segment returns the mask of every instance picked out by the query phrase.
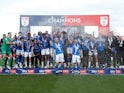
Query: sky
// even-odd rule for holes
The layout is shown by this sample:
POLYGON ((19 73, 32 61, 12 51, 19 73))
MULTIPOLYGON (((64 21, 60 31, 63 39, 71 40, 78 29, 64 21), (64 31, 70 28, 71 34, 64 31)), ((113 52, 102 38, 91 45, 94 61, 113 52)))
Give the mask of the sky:
POLYGON ((123 12, 124 6, 124 0, 0 0, 0 38, 2 35, 3 34, 11 31, 13 33, 17 33, 19 30, 19 19, 20 15, 94 15, 99 14, 97 15, 104 14, 109 14, 110 16, 110 27, 114 34, 124 36, 124 10, 123 12))

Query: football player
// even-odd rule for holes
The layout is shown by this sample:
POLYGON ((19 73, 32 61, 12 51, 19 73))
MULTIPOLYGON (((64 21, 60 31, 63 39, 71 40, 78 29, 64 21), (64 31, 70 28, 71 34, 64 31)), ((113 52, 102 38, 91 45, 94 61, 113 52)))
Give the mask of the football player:
MULTIPOLYGON (((63 47, 62 41, 58 39, 60 38, 56 37, 54 40, 53 47, 55 51, 54 55, 55 53, 55 70, 58 71, 62 72, 64 60, 64 56, 63 47)), ((53 52, 54 52, 54 51, 53 50, 53 52)))
POLYGON ((32 48, 32 44, 30 39, 28 39, 28 40, 24 42, 24 53, 25 61, 24 66, 25 64, 24 68, 27 68, 28 63, 27 65, 28 62, 27 61, 28 56, 29 58, 29 68, 31 68, 31 59, 33 51, 32 48))
POLYGON ((81 46, 77 39, 74 39, 74 41, 72 45, 72 65, 71 72, 73 73, 76 68, 78 68, 76 69, 80 72, 81 69, 80 64, 81 66, 80 62, 81 64, 81 59, 83 56, 81 46), (75 67, 75 63, 76 65, 78 67, 75 67))
POLYGON ((50 38, 46 35, 48 34, 43 34, 42 39, 42 48, 41 52, 42 58, 42 67, 43 69, 45 64, 45 68, 49 68, 50 56, 50 38))
POLYGON ((88 42, 88 47, 89 51, 88 56, 89 54, 88 64, 88 68, 91 68, 91 65, 92 57, 95 56, 96 66, 97 69, 99 66, 98 62, 98 58, 97 45, 96 41, 94 36, 92 36, 88 42))

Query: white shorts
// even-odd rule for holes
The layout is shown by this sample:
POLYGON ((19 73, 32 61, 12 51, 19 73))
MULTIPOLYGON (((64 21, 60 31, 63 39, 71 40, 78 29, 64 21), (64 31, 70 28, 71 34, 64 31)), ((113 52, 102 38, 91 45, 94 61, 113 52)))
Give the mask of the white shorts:
POLYGON ((56 49, 50 48, 50 55, 53 59, 54 61, 56 57, 55 50, 56 49))
POLYGON ((72 55, 72 63, 80 63, 81 61, 81 57, 78 55, 72 55))
POLYGON ((21 51, 23 50, 16 50, 16 55, 21 55, 21 51))
POLYGON ((50 48, 50 56, 53 56, 53 48, 50 48))
POLYGON ((41 51, 41 55, 50 55, 50 49, 48 48, 46 49, 42 49, 41 51))
POLYGON ((26 57, 32 57, 32 52, 25 52, 24 55, 26 57))
POLYGON ((98 54, 97 50, 93 50, 95 51, 89 51, 88 55, 92 56, 93 55, 98 55, 98 54))
POLYGON ((72 54, 72 48, 71 47, 67 47, 67 54, 72 54))
POLYGON ((57 64, 59 62, 64 62, 64 54, 62 52, 61 54, 57 54, 56 56, 56 60, 57 64))
POLYGON ((22 50, 16 50, 16 55, 24 55, 24 51, 22 50))

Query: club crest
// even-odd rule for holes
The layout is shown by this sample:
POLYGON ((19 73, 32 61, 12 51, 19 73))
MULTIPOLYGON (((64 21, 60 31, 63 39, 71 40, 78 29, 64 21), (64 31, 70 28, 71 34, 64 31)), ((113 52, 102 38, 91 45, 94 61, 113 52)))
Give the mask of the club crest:
POLYGON ((101 26, 107 26, 108 24, 108 16, 100 16, 100 22, 101 26))
POLYGON ((29 17, 21 17, 21 25, 24 26, 28 26, 29 24, 29 17))

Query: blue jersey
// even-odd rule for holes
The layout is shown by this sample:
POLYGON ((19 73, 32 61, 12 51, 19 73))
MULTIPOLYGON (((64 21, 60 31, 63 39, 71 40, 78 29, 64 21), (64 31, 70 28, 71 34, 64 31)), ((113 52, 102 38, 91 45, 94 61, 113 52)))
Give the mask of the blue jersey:
POLYGON ((32 39, 32 37, 24 36, 24 40, 27 40, 25 41, 30 40, 32 39))
POLYGON ((21 41, 22 40, 17 39, 16 44, 16 49, 18 50, 22 50, 23 49, 23 45, 21 41))
POLYGON ((75 55, 79 55, 80 56, 81 45, 79 43, 77 44, 73 44, 72 47, 72 54, 75 55))
POLYGON ((83 42, 82 38, 79 38, 77 39, 80 44, 83 42))
POLYGON ((54 48, 53 47, 54 40, 50 40, 50 48, 54 48))
POLYGON ((98 42, 97 46, 97 50, 100 51, 104 51, 104 46, 105 46, 103 42, 98 42))
POLYGON ((83 50, 88 50, 88 41, 90 40, 86 39, 85 39, 83 43, 83 50))
POLYGON ((47 34, 46 36, 49 42, 51 39, 51 38, 50 34, 47 34))
POLYGON ((40 53, 41 51, 40 45, 39 44, 35 44, 33 45, 34 49, 34 51, 33 49, 34 53, 40 53))
POLYGON ((42 39, 42 49, 50 48, 50 45, 49 38, 45 38, 47 39, 42 39))
POLYGON ((97 44, 96 41, 89 40, 88 43, 88 47, 90 51, 91 49, 91 51, 96 49, 97 48, 97 44))
POLYGON ((37 40, 39 41, 37 42, 41 42, 42 40, 42 35, 39 35, 35 37, 36 39, 37 40))
POLYGON ((53 47, 55 50, 56 55, 59 54, 63 53, 63 46, 62 41, 59 41, 58 44, 56 43, 53 44, 53 47))
POLYGON ((68 44, 67 46, 68 48, 72 48, 72 44, 68 44))
POLYGON ((16 50, 16 45, 11 45, 10 48, 12 53, 15 53, 16 52, 15 48, 16 50))
POLYGON ((31 52, 32 46, 32 44, 29 44, 28 41, 25 41, 24 44, 24 51, 27 52, 31 52))

